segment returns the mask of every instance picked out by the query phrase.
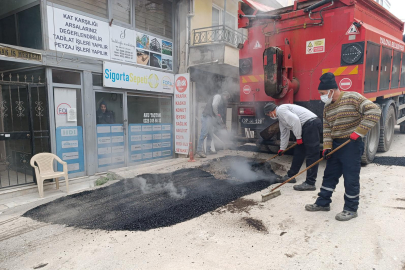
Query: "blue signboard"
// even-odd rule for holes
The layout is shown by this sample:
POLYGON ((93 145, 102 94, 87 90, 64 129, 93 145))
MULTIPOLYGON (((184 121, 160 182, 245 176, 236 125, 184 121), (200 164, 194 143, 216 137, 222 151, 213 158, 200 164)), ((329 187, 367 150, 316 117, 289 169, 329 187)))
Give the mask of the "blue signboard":
MULTIPOLYGON (((68 170, 69 174, 80 172, 84 172, 84 158, 83 137, 82 126, 66 126, 64 127, 58 127, 56 130, 56 134, 57 154, 63 161, 67 162, 68 166, 68 170)), ((58 163, 58 171, 63 171, 63 165, 58 163)))
POLYGON ((105 167, 119 165, 125 165, 125 158, 124 154, 125 150, 123 124, 97 124, 97 140, 98 162, 98 167, 105 167))
POLYGON ((172 156, 173 143, 172 132, 172 124, 130 124, 129 127, 128 137, 129 157, 129 162, 133 163, 161 158, 168 157, 172 156))

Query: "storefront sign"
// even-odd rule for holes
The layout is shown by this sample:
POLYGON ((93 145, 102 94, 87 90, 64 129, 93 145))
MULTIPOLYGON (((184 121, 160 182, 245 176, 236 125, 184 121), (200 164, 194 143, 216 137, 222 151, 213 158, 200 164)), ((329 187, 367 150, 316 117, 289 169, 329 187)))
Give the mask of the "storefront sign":
POLYGON ((141 68, 133 66, 119 64, 105 61, 103 68, 103 86, 107 87, 120 88, 139 90, 147 91, 168 93, 173 94, 174 79, 174 75, 173 74, 141 68))
POLYGON ((111 59, 114 60, 126 62, 136 63, 136 46, 134 42, 135 38, 135 31, 125 28, 114 25, 110 26, 110 49, 111 59))
POLYGON ((189 86, 190 84, 190 74, 177 74, 175 77, 174 111, 175 113, 175 153, 188 155, 189 150, 190 134, 190 110, 189 112, 190 104, 189 86))
MULTIPOLYGON (((56 133, 57 155, 59 157, 68 164, 68 170, 69 174, 80 172, 84 172, 84 158, 83 137, 82 126, 73 127, 65 126, 61 126, 56 129, 56 133)), ((63 165, 58 163, 58 171, 63 171, 63 165)))
POLYGON ((122 124, 97 124, 97 140, 98 162, 98 167, 106 167, 110 166, 123 165, 125 164, 124 147, 124 132, 122 124))
POLYGON ((110 59, 110 52, 109 27, 108 23, 95 19, 60 9, 51 6, 47 6, 49 48, 53 50, 86 56, 106 59, 110 59))
POLYGON ((163 158, 172 156, 172 124, 129 124, 129 131, 128 141, 129 149, 129 159, 130 163, 142 162, 147 160, 163 158))
POLYGON ((36 53, 24 51, 8 47, 0 46, 0 56, 11 57, 28 60, 41 61, 42 61, 42 56, 40 53, 36 53))

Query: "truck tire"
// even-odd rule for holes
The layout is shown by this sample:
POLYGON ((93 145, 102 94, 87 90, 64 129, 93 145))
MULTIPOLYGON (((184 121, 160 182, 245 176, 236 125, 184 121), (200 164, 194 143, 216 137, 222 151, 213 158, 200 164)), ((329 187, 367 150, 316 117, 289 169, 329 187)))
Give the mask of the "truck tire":
POLYGON ((369 132, 363 139, 364 143, 364 150, 363 154, 361 158, 361 163, 364 165, 371 163, 374 159, 377 152, 379 142, 380 134, 380 122, 378 122, 369 132))
POLYGON ((383 118, 385 118, 383 125, 383 129, 381 129, 379 142, 378 149, 379 152, 385 152, 389 150, 393 140, 394 136, 394 131, 396 122, 395 111, 393 106, 390 106, 387 112, 387 115, 383 118))

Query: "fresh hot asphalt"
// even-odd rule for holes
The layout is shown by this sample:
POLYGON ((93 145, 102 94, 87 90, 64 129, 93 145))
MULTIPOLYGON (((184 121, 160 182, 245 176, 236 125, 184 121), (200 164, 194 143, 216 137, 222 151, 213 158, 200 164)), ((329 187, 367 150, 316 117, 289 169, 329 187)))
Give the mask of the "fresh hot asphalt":
MULTIPOLYGON (((182 169, 173 173, 159 174, 145 174, 132 179, 125 179, 105 187, 64 197, 32 209, 23 215, 38 221, 88 229, 144 231, 152 229, 169 226, 192 219, 225 205, 243 196, 265 189, 272 183, 268 180, 260 180, 249 182, 240 182, 228 180, 218 180, 209 173, 199 169, 182 169), (146 179, 147 188, 139 182, 139 178, 146 179), (166 183, 173 183, 172 188, 166 183), (161 188, 164 182, 166 188, 161 188)), ((270 175, 269 179, 275 176, 270 175)))
POLYGON ((390 166, 405 166, 405 157, 397 157, 381 156, 377 156, 373 161, 373 163, 381 165, 390 166))

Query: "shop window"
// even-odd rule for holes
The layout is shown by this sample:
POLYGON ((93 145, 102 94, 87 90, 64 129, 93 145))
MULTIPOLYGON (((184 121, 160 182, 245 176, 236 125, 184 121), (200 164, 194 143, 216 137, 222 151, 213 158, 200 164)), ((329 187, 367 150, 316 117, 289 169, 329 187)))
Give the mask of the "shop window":
POLYGON ((114 20, 118 20, 119 21, 127 24, 131 24, 131 0, 114 0, 112 1, 113 3, 112 7, 113 11, 113 16, 114 20))
POLYGON ((391 81, 391 89, 395 89, 399 87, 399 80, 401 64, 401 52, 397 51, 394 51, 393 58, 392 74, 391 81))
POLYGON ((129 163, 134 163, 173 156, 173 143, 172 109, 172 99, 168 97, 159 97, 137 96, 128 95, 127 99, 128 115, 128 152, 129 163))
POLYGON ((53 69, 52 72, 52 82, 55 83, 68 84, 81 85, 81 77, 79 72, 68 71, 66 70, 61 70, 53 69))
POLYGON ((103 85, 103 78, 101 74, 93 74, 95 73, 92 74, 93 86, 98 86, 102 87, 103 85))
POLYGON ((51 2, 77 10, 90 14, 104 18, 108 18, 108 0, 48 0, 48 2, 51 2))
POLYGON ((124 138, 125 134, 123 111, 123 94, 103 92, 95 92, 96 112, 96 121, 97 125, 96 129, 97 137, 97 156, 98 172, 105 171, 109 168, 121 167, 125 165, 125 142, 124 138))
POLYGON ((169 38, 172 38, 173 33, 172 26, 173 21, 172 10, 172 1, 164 0, 137 0, 135 3, 135 25, 137 29, 144 30, 149 32, 155 34, 169 38))
MULTIPOLYGON (((21 7, 19 6, 13 6, 15 9, 7 13, 3 13, 3 16, 0 15, 0 43, 2 43, 36 49, 43 49, 42 38, 41 21, 40 4, 33 6, 30 5, 21 7)), ((0 6, 5 6, 6 11, 8 6, 4 2, 3 1, 0 6)), ((12 0, 10 3, 14 3, 12 0)))
POLYGON ((123 123, 123 94, 112 93, 96 92, 96 106, 97 110, 96 113, 96 124, 114 124, 123 123))

